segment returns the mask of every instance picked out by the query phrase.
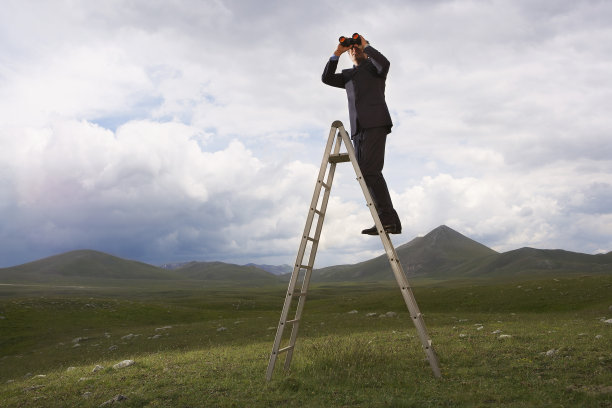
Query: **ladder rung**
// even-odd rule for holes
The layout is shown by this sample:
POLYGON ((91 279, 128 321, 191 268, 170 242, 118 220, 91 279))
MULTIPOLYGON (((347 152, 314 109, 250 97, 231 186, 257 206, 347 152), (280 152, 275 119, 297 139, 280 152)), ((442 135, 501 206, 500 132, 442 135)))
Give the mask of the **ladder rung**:
POLYGON ((339 154, 331 154, 329 158, 329 162, 332 163, 338 163, 351 161, 348 153, 341 153, 339 154))
POLYGON ((277 354, 279 354, 290 350, 294 348, 294 346, 289 346, 282 348, 278 350, 277 354))
POLYGON ((331 186, 326 183, 321 181, 321 183, 322 187, 328 190, 332 189, 331 188, 331 186))
POLYGON ((299 296, 306 296, 307 292, 296 291, 292 293, 292 295, 299 296))
POLYGON ((318 240, 314 238, 310 237, 306 237, 305 236, 306 240, 311 241, 315 243, 319 241, 318 240))
POLYGON ((313 208, 311 208, 311 211, 315 212, 314 213, 319 215, 320 216, 324 216, 325 213, 313 208))
POLYGON ((307 269, 311 269, 313 268, 306 265, 300 265, 299 267, 300 269, 304 269, 309 270, 307 269))

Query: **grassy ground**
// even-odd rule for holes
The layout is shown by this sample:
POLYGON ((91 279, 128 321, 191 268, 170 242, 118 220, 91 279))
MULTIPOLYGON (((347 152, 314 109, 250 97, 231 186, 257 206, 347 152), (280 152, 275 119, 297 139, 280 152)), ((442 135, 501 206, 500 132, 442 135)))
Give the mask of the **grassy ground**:
POLYGON ((127 407, 222 407, 265 406, 459 407, 464 406, 493 407, 612 407, 612 325, 603 321, 612 318, 612 277, 595 276, 496 283, 460 282, 416 285, 414 292, 440 360, 443 379, 434 379, 397 287, 385 284, 341 285, 318 285, 311 289, 290 374, 283 373, 280 358, 272 382, 265 382, 265 373, 286 287, 235 290, 227 288, 207 289, 139 290, 14 287, 0 289, 0 407, 98 406, 120 394, 128 398, 119 403, 127 407), (118 370, 111 366, 125 359, 135 360, 135 364, 118 370), (396 311, 397 317, 366 317, 366 313, 382 313, 396 311), (104 367, 94 373, 95 365, 104 367))

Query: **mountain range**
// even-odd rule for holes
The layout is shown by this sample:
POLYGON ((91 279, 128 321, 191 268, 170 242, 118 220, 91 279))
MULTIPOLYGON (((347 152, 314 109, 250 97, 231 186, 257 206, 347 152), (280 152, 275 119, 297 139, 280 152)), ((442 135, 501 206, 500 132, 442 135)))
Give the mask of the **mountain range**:
MULTIPOLYGON (((582 274, 612 273, 612 253, 592 255, 561 250, 553 250, 526 248, 500 253, 477 242, 442 224, 423 237, 418 237, 395 248, 408 277, 423 277, 437 279, 445 279, 582 274)), ((0 283, 25 284, 110 284, 128 280, 133 281, 235 283, 254 285, 278 284, 289 279, 291 267, 287 265, 237 265, 219 262, 186 262, 155 266, 114 256, 93 250, 76 250, 10 268, 0 268, 0 283)), ((312 282, 375 281, 394 280, 386 255, 382 255, 356 264, 332 266, 313 270, 312 282)))

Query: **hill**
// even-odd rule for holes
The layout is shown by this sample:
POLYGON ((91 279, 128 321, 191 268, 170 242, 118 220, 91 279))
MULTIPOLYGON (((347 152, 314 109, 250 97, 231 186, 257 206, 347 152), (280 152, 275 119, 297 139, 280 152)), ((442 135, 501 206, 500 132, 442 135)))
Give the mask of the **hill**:
POLYGON ((217 262, 191 262, 182 264, 175 269, 168 269, 130 260, 124 259, 100 252, 91 250, 77 250, 53 256, 14 267, 0 269, 0 283, 25 284, 56 284, 71 285, 94 284, 102 285, 107 284, 116 285, 118 281, 154 281, 169 282, 210 281, 222 282, 233 281, 245 284, 272 284, 278 282, 278 278, 270 273, 252 266, 242 266, 217 262))
MULTIPOLYGON (((492 277, 559 274, 612 273, 612 252, 600 255, 591 255, 561 250, 547 250, 524 248, 504 253, 499 253, 461 234, 442 224, 423 237, 419 237, 395 249, 408 277, 423 277, 439 279, 476 277, 481 278, 492 277)), ((312 280, 316 282, 363 281, 382 281, 394 279, 385 253, 383 255, 361 263, 328 267, 314 270, 312 280)))

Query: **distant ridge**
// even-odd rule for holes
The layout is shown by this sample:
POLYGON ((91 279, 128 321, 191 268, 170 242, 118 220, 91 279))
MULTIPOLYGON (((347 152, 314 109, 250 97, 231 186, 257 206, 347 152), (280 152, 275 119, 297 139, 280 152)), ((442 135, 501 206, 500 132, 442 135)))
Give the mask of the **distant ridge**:
POLYGON ((257 285, 278 283, 279 279, 274 275, 256 267, 227 264, 220 262, 191 262, 185 263, 175 269, 166 269, 135 261, 123 259, 118 257, 97 251, 89 250, 76 250, 10 268, 0 268, 0 283, 27 284, 115 284, 119 281, 135 280, 144 281, 186 282, 191 281, 226 282, 235 282, 244 285, 252 284, 257 285))
MULTIPOLYGON (((602 255, 591 255, 559 250, 542 250, 530 248, 524 248, 504 253, 499 253, 459 233, 445 225, 436 228, 423 237, 418 237, 396 248, 397 254, 408 277, 424 277, 440 279, 479 277, 491 277, 558 274, 612 273, 612 252, 602 255)), ((345 281, 377 281, 394 280, 386 254, 370 260, 356 264, 327 267, 313 271, 312 280, 322 282, 345 281)))
MULTIPOLYGON (((442 224, 422 237, 418 237, 396 248, 397 253, 408 277, 423 277, 437 279, 493 278, 519 276, 544 276, 570 274, 589 274, 612 273, 612 253, 591 255, 561 250, 525 248, 499 253, 442 224)), ((245 286, 252 285, 259 286, 288 281, 288 274, 276 275, 262 268, 271 265, 237 265, 220 262, 185 262, 170 264, 159 267, 91 250, 76 250, 10 268, 0 268, 0 283, 19 284, 120 285, 130 280, 144 286, 145 281, 188 284, 195 281, 199 284, 228 284, 245 286)), ((392 281, 394 277, 385 254, 357 264, 333 266, 314 270, 312 276, 313 282, 341 282, 392 281)), ((287 264, 277 268, 292 269, 287 264)))

